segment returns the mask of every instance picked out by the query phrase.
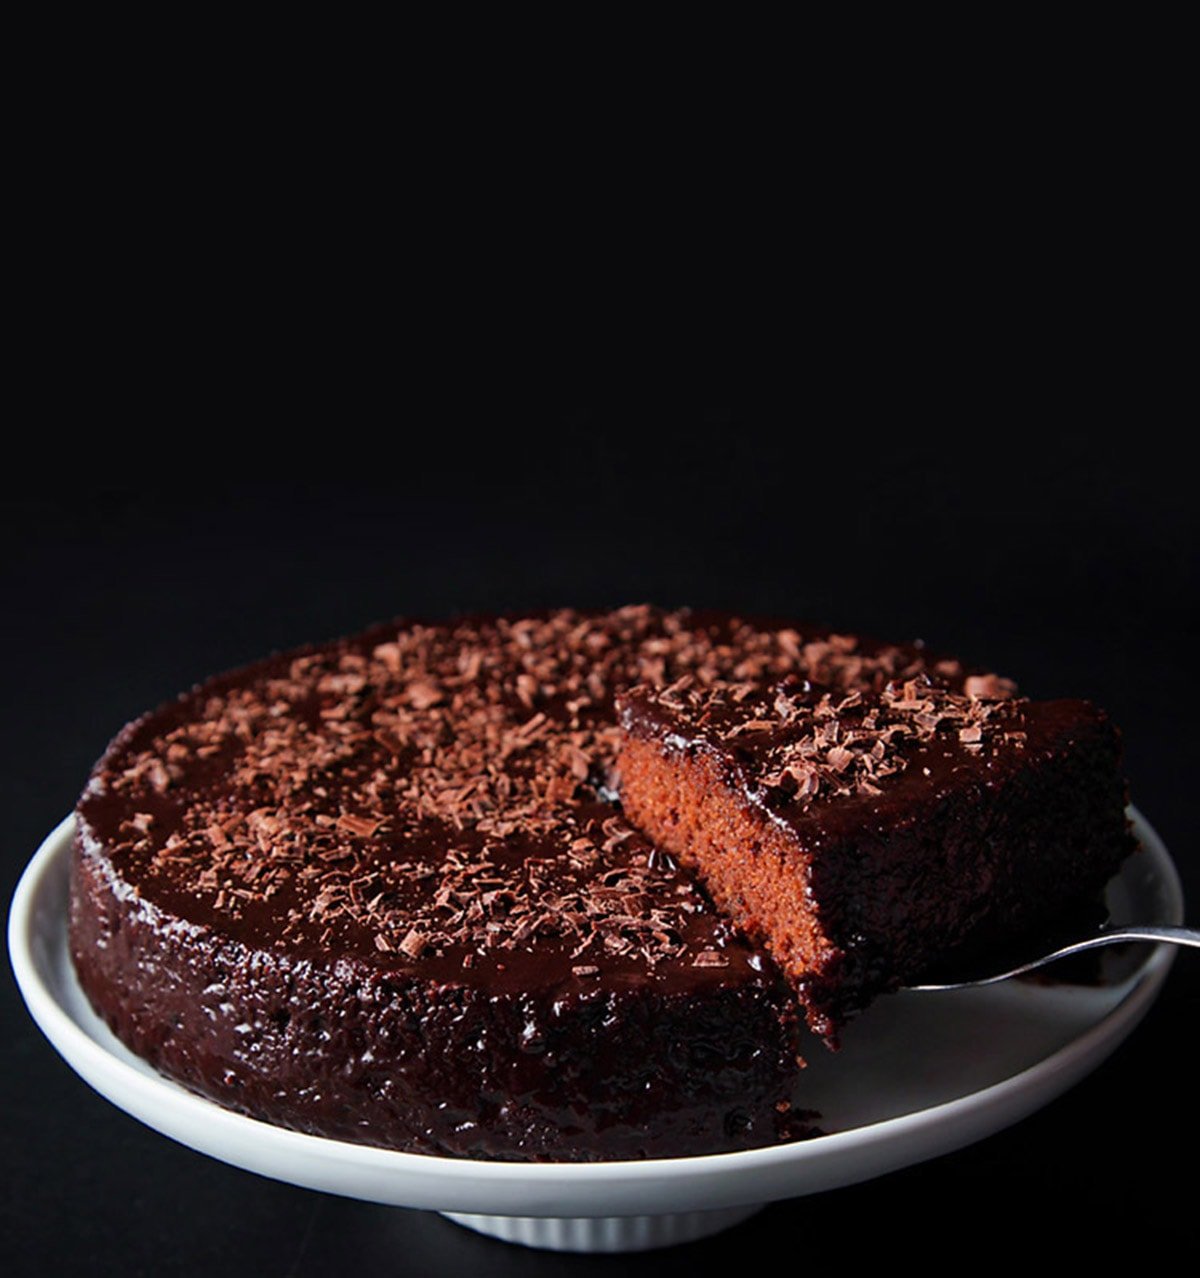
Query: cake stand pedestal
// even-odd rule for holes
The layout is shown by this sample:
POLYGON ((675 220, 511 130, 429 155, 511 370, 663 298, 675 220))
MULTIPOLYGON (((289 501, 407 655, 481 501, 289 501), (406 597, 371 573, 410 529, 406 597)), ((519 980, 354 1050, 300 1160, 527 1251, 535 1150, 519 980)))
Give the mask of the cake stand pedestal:
POLYGON ((761 1210, 765 1204, 712 1210, 652 1215, 587 1217, 543 1217, 488 1215, 442 1212, 443 1216, 469 1229, 508 1242, 536 1248, 570 1252, 603 1253, 642 1251, 694 1241, 715 1234, 742 1222, 761 1210))

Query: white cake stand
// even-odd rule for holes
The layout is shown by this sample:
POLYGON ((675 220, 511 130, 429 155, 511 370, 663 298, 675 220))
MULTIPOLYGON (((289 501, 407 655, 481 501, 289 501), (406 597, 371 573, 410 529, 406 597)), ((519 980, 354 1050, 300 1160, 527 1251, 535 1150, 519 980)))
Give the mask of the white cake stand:
MULTIPOLYGON (((1098 1065, 1133 1030, 1159 992, 1174 956, 1173 946, 1138 947, 1101 986, 1080 986, 1011 982, 983 989, 931 994, 904 993, 880 1000, 847 1028, 841 1053, 813 1053, 806 1079, 828 1135, 784 1146, 700 1157, 591 1164, 506 1163, 408 1154, 306 1135, 241 1116, 185 1090, 130 1053, 93 1013, 76 980, 67 949, 67 887, 72 818, 53 831, 29 863, 14 897, 8 926, 11 963, 31 1015, 60 1054, 102 1096, 166 1136, 230 1164, 289 1183, 385 1204, 436 1210, 477 1231, 530 1246, 575 1251, 634 1251, 701 1238, 741 1221, 768 1203, 868 1179, 967 1145, 1024 1117, 1065 1091, 1098 1065)), ((1109 886, 1109 905, 1117 920, 1170 924, 1182 921, 1182 892, 1171 858, 1148 822, 1131 811, 1142 848, 1109 886)))

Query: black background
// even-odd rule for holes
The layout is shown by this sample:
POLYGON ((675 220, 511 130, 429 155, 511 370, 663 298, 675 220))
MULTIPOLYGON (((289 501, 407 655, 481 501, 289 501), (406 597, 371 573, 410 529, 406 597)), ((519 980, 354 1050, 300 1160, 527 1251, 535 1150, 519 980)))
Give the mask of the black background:
MULTIPOLYGON (((245 434, 212 425, 218 414, 171 411, 115 464, 108 448, 120 425, 68 451, 84 463, 65 473, 54 456, 11 471, 4 498, 5 714, 3 881, 8 894, 42 836, 69 810, 91 764, 124 721, 202 677, 278 648, 333 636, 393 615, 645 601, 781 613, 889 637, 915 637, 1016 677, 1029 695, 1088 696, 1107 707, 1125 732, 1132 795, 1175 853, 1190 901, 1200 900, 1200 861, 1194 847, 1193 482, 1163 407, 1128 383, 1078 399, 1064 376, 1046 398, 1029 386, 997 407, 942 402, 932 414, 910 393, 862 414, 851 406, 812 412, 799 387, 760 407, 749 390, 726 402, 533 412, 503 403, 409 419, 322 416, 314 427, 280 412, 245 434)), ((96 1096, 61 1062, 27 1017, 11 979, 0 982, 3 1022, 0 1139, 8 1181, 0 1210, 7 1273, 229 1274, 422 1273, 714 1273, 781 1251, 788 1267, 890 1263, 919 1254, 957 1263, 951 1238, 998 1262, 1025 1261, 1043 1231, 1075 1259, 1101 1259, 1116 1239, 1145 1239, 1152 1249, 1195 1235, 1173 1203, 1197 1137, 1194 1038, 1200 1001, 1200 959, 1184 953, 1147 1021, 1090 1077, 1047 1109, 967 1150, 862 1185, 775 1206, 735 1231, 687 1248, 619 1261, 534 1254, 474 1236, 432 1214, 382 1208, 292 1188, 223 1166, 152 1133, 96 1096)))

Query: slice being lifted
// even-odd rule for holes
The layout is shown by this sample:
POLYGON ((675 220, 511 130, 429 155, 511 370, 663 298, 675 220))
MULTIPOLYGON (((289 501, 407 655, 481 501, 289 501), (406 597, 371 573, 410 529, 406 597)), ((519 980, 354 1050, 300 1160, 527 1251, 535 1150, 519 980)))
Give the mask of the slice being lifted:
POLYGON ((919 676, 873 691, 830 691, 795 680, 772 687, 681 680, 665 690, 634 689, 618 700, 625 742, 620 759, 623 804, 632 823, 699 872, 714 900, 751 937, 764 943, 796 989, 812 1029, 832 1044, 847 1015, 951 956, 981 952, 1096 895, 1134 845, 1125 818, 1119 735, 1102 711, 1082 701, 1035 702, 1010 696, 1011 686, 993 676, 973 676, 960 688, 919 676))

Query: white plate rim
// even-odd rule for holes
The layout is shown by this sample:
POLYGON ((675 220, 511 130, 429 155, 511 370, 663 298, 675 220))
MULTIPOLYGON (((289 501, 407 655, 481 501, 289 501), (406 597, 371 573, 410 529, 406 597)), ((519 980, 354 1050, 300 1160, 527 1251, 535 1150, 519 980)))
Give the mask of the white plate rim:
MULTIPOLYGON (((594 1163, 513 1163, 406 1153, 295 1132, 229 1111, 159 1075, 147 1075, 97 1042, 59 999, 37 956, 56 940, 38 929, 46 923, 38 907, 70 852, 74 817, 68 816, 46 837, 24 872, 12 899, 8 930, 10 962, 32 1018, 68 1065, 101 1095, 162 1134, 220 1160, 285 1182, 381 1203, 464 1213, 591 1217, 721 1209, 791 1197, 859 1181, 960 1148, 1013 1123, 1051 1101, 1101 1063, 1138 1024, 1158 994, 1176 954, 1172 945, 1155 946, 1122 1001, 1077 1037, 1027 1069, 968 1095, 920 1110, 797 1143, 728 1153, 680 1158, 594 1163)), ((1164 922, 1182 922, 1183 898, 1179 876, 1160 837, 1135 808, 1129 810, 1164 900, 1164 922)), ((48 925, 65 932, 65 912, 48 925)))

